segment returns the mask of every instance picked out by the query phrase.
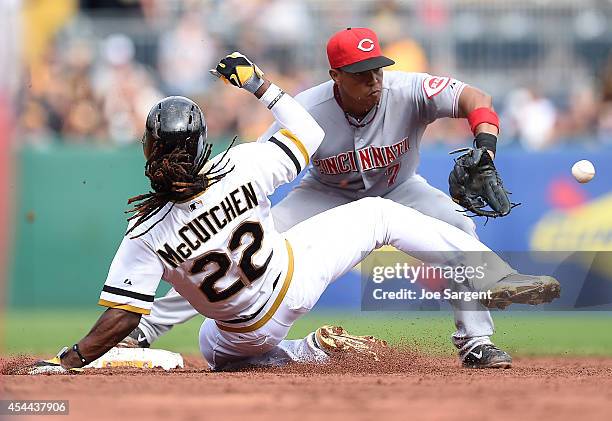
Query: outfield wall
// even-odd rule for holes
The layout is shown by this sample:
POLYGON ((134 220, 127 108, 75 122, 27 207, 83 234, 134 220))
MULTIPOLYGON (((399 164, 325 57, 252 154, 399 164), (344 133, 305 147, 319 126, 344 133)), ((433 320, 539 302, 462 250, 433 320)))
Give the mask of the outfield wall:
MULTIPOLYGON (((94 306, 113 255, 122 237, 126 224, 126 198, 146 191, 148 186, 143 176, 143 158, 137 147, 110 150, 55 146, 47 149, 25 149, 20 152, 16 171, 17 193, 13 246, 9 260, 9 306, 13 308, 94 306)), ((478 220, 480 238, 495 250, 518 250, 539 249, 574 250, 580 248, 612 250, 612 148, 588 151, 575 149, 537 153, 514 150, 501 150, 496 161, 508 189, 514 192, 512 199, 523 203, 509 217, 491 221, 485 226, 478 220), (591 183, 581 186, 570 177, 570 167, 577 159, 590 159, 599 173, 591 183)), ((443 150, 423 151, 421 172, 433 185, 446 191, 448 174, 452 164, 452 158, 443 150)), ((357 276, 354 272, 336 284, 321 300, 323 306, 356 306, 359 301, 359 289, 354 280, 357 276)), ((272 198, 277 201, 284 196, 291 186, 284 186, 272 198)))

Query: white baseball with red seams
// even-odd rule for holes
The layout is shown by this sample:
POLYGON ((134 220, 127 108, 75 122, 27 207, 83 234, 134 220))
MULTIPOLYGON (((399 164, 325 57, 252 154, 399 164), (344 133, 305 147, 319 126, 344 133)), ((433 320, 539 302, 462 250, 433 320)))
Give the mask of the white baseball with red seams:
POLYGON ((590 161, 586 160, 580 160, 573 165, 571 170, 572 174, 576 180, 580 183, 586 183, 593 179, 595 175, 595 170, 594 166, 590 161))

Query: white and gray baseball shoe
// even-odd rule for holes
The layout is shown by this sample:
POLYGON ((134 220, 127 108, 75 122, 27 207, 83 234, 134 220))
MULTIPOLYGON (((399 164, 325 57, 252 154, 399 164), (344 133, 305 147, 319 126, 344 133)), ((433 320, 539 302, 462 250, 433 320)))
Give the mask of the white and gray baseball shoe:
POLYGON ((480 300, 482 304, 489 308, 495 308, 504 309, 511 304, 524 304, 537 305, 551 302, 555 299, 560 297, 561 286, 558 280, 550 276, 538 276, 515 273, 504 277, 489 289, 490 293, 490 298, 480 300))

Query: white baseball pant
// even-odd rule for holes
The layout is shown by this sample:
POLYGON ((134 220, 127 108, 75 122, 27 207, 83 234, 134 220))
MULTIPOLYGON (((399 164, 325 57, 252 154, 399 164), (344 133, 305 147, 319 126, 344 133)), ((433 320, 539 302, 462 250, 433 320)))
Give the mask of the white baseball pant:
MULTIPOLYGON (((325 211, 355 201, 349 194, 323 185, 307 176, 283 200, 272 208, 272 212, 277 230, 283 232, 303 221, 325 211)), ((426 180, 419 175, 414 175, 387 194, 385 198, 417 210, 424 214, 448 223, 478 239, 473 221, 459 212, 462 208, 450 199, 448 195, 428 184, 426 180)), ((199 314, 188 302, 172 289, 163 297, 156 299, 150 315, 143 317, 139 326, 150 343, 169 330, 176 324, 183 323, 199 314)), ((456 330, 452 336, 453 342, 457 348, 461 348, 468 342, 486 341, 495 329, 489 312, 484 306, 477 304, 478 309, 470 310, 462 308, 468 304, 462 301, 461 303, 453 303, 456 330)))
POLYGON ((310 335, 300 340, 284 340, 292 325, 298 318, 312 309, 329 284, 352 268, 375 249, 385 245, 391 245, 427 263, 438 264, 448 263, 444 251, 486 251, 489 283, 493 283, 510 273, 511 269, 497 256, 475 238, 452 226, 389 200, 380 198, 365 198, 321 213, 299 224, 285 232, 285 237, 293 248, 294 266, 292 282, 280 306, 269 321, 258 329, 248 333, 235 333, 221 330, 213 319, 205 320, 200 331, 200 350, 212 369, 223 369, 246 360, 252 364, 276 364, 290 360, 299 361, 309 361, 325 359, 325 354, 315 346, 310 335))

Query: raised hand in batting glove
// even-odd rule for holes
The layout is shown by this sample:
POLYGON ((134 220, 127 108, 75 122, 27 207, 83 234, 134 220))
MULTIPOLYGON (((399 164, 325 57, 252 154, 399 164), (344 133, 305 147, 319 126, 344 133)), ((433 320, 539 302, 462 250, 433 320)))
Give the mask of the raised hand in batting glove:
POLYGON ((508 193, 504 188, 500 177, 486 148, 482 147, 477 149, 467 148, 457 150, 450 153, 466 152, 455 160, 455 165, 449 176, 449 188, 450 194, 454 201, 469 211, 474 212, 472 216, 501 217, 508 215, 513 207, 518 206, 509 201, 508 193), (487 205, 491 208, 486 209, 487 205))
POLYGON ((254 94, 264 83, 263 72, 245 56, 238 52, 234 52, 221 60, 214 70, 209 71, 214 75, 233 85, 246 90, 254 94))
POLYGON ((67 369, 61 366, 61 357, 67 352, 68 348, 65 347, 54 357, 48 360, 41 360, 36 362, 27 368, 27 374, 34 375, 58 375, 77 374, 83 371, 81 368, 73 368, 67 369))

